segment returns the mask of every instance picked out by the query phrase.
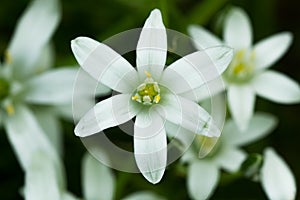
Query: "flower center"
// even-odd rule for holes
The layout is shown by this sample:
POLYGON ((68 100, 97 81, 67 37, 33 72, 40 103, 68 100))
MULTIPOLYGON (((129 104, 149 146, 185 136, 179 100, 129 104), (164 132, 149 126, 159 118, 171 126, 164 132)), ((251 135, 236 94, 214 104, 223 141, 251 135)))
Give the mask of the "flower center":
POLYGON ((10 85, 8 81, 6 79, 0 78, 0 101, 4 100, 9 94, 10 90, 10 85))
POLYGON ((144 82, 137 87, 136 92, 134 96, 132 96, 132 100, 136 101, 145 105, 152 105, 154 102, 155 104, 159 103, 161 97, 160 96, 160 89, 158 83, 154 81, 150 73, 146 71, 145 72, 145 73, 147 77, 144 82))
POLYGON ((248 52, 245 50, 240 50, 238 51, 237 51, 233 60, 230 64, 228 68, 225 72, 224 75, 225 79, 229 82, 236 83, 243 83, 248 81, 253 77, 254 69, 254 61, 255 55, 254 51, 248 52))

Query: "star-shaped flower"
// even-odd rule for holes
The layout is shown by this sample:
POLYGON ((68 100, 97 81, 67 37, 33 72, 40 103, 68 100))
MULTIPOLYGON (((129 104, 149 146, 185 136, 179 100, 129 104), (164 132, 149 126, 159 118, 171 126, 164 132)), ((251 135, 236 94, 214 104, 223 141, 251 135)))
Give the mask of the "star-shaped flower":
POLYGON ((5 54, 4 62, 0 64, 0 126, 4 126, 6 132, 9 140, 23 169, 28 167, 32 154, 37 149, 43 149, 54 157, 58 158, 58 152, 62 150, 61 132, 56 109, 62 106, 67 106, 71 107, 72 101, 73 84, 75 80, 78 69, 67 67, 55 69, 47 71, 53 64, 54 58, 49 43, 51 37, 58 24, 61 14, 60 5, 57 0, 34 0, 19 20, 16 29, 5 54))
POLYGON ((288 32, 279 33, 263 40, 252 46, 252 28, 247 14, 241 8, 232 8, 226 16, 224 20, 224 30, 223 34, 224 42, 203 28, 195 25, 189 27, 189 33, 194 40, 195 46, 199 49, 225 44, 234 48, 235 52, 234 58, 227 70, 223 75, 226 84, 229 107, 234 120, 235 120, 241 130, 245 130, 253 114, 255 102, 255 96, 257 95, 278 103, 288 104, 300 102, 300 88, 298 84, 285 75, 268 69, 270 67, 284 55, 292 41, 292 34, 288 32))
POLYGON ((158 183, 161 179, 165 170, 167 159, 167 143, 165 122, 177 124, 194 133, 218 137, 221 133, 214 124, 211 116, 195 102, 183 97, 184 93, 191 92, 208 81, 217 77, 226 69, 232 58, 232 50, 227 47, 216 47, 190 54, 177 61, 165 68, 167 49, 167 36, 160 11, 155 8, 146 21, 139 38, 136 51, 136 69, 120 55, 108 46, 86 37, 79 37, 72 41, 71 46, 77 60, 84 70, 101 83, 120 93, 98 103, 80 120, 75 129, 75 135, 82 137, 88 136, 103 130, 126 122, 135 117, 134 132, 134 152, 137 166, 147 180, 153 183, 158 183))
MULTIPOLYGON (((240 132, 233 120, 230 120, 226 122, 221 136, 213 151, 204 158, 199 159, 198 154, 200 148, 210 148, 210 139, 202 136, 197 136, 192 148, 182 158, 183 162, 188 163, 187 176, 187 184, 189 195, 194 199, 201 200, 208 199, 213 193, 218 184, 220 178, 221 170, 224 170, 230 173, 233 173, 238 171, 241 165, 247 156, 246 152, 240 148, 241 147, 263 138, 273 130, 277 122, 276 118, 270 114, 258 113, 253 116, 254 117, 250 120, 248 128, 244 132, 240 132)), ((186 132, 185 136, 191 135, 191 133, 186 132)), ((174 133, 179 130, 174 129, 174 133)), ((184 143, 184 138, 181 139, 184 143)))

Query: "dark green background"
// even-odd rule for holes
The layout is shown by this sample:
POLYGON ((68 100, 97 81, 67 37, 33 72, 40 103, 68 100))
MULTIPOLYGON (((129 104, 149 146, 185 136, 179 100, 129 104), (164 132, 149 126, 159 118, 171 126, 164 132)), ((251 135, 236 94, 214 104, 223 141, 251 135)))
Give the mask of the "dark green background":
MULTIPOLYGON (((161 9, 166 27, 186 33, 187 24, 196 23, 201 24, 212 30, 219 31, 215 23, 217 15, 224 9, 231 5, 237 5, 245 9, 251 18, 254 30, 254 40, 257 41, 280 31, 291 31, 294 35, 294 41, 289 51, 273 68, 286 74, 300 82, 300 28, 299 24, 300 18, 300 1, 292 0, 210 0, 203 1, 189 0, 79 0, 62 0, 63 16, 59 27, 54 36, 54 43, 57 53, 56 66, 63 66, 76 64, 70 49, 70 40, 78 36, 88 36, 101 41, 117 33, 133 28, 141 27, 152 9, 156 7, 161 9)), ((300 111, 300 105, 280 105, 258 98, 256 105, 256 110, 270 112, 278 116, 279 124, 276 130, 267 138, 245 148, 250 152, 262 152, 263 147, 271 145, 283 156, 295 175, 298 183, 300 179, 299 145, 300 141, 299 121, 300 111)), ((160 184, 154 186, 146 181, 140 174, 129 174, 116 172, 119 181, 117 186, 118 196, 122 196, 135 191, 147 189, 153 190, 169 199, 188 199, 186 192, 185 180, 172 164, 160 184)), ((8 142, 5 132, 1 129, 0 134, 0 199, 21 199, 18 193, 24 181, 23 174, 8 142)), ((81 197, 80 173, 81 159, 85 150, 79 139, 73 135, 73 125, 68 122, 62 121, 65 131, 64 138, 65 150, 64 161, 68 178, 68 190, 81 197)), ((11 37, 17 20, 30 0, 1 0, 0 7, 0 55, 2 55, 11 37)), ((217 189, 212 199, 267 199, 260 185, 247 180, 239 180, 229 185, 225 185, 217 189)))

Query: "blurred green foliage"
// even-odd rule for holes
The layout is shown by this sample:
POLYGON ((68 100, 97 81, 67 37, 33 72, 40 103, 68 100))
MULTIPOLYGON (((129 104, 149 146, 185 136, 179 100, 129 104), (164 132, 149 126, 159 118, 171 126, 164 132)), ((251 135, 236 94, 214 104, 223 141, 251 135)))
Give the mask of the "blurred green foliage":
MULTIPOLYGON (((117 33, 133 28, 141 27, 152 8, 161 8, 164 22, 167 28, 172 29, 186 33, 187 25, 194 23, 203 25, 220 34, 220 28, 217 19, 228 6, 233 5, 240 6, 246 10, 250 17, 254 28, 254 40, 257 41, 280 31, 291 31, 294 35, 294 41, 290 50, 273 68, 284 73, 300 82, 300 29, 299 23, 300 17, 299 9, 300 1, 287 0, 283 1, 276 0, 156 0, 62 0, 63 16, 59 27, 54 36, 53 42, 57 53, 56 66, 77 65, 70 49, 70 41, 78 36, 88 36, 101 41, 117 33)), ((279 126, 269 137, 245 148, 250 152, 261 153, 264 146, 271 145, 283 156, 293 171, 299 184, 300 179, 299 144, 300 138, 298 126, 299 125, 300 105, 281 105, 258 99, 256 110, 270 112, 278 116, 279 120, 279 126)), ((117 198, 131 192, 146 189, 152 190, 171 199, 188 199, 184 177, 181 170, 173 163, 168 169, 162 181, 157 185, 150 184, 139 174, 128 174, 121 172, 115 172, 118 179, 117 190, 117 198)), ((0 131, 0 199, 21 199, 19 192, 24 182, 23 174, 17 162, 3 130, 0 131)), ((73 124, 63 121, 64 129, 64 140, 65 148, 64 161, 68 178, 68 190, 81 197, 80 169, 82 156, 85 150, 79 139, 73 133, 73 124)), ((28 4, 29 0, 2 0, 0 8, 0 56, 5 50, 11 37, 18 18, 28 4)), ((266 199, 260 185, 245 179, 241 179, 219 187, 211 199, 266 199)))

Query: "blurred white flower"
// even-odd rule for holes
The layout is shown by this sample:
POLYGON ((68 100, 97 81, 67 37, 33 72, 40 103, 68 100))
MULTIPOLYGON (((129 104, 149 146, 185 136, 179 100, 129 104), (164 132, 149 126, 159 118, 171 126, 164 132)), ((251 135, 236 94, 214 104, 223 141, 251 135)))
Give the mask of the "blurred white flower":
POLYGON ((214 124, 210 115, 196 103, 180 95, 184 93, 191 92, 206 82, 217 77, 226 69, 232 58, 232 49, 225 47, 216 47, 190 54, 177 61, 164 69, 166 60, 167 50, 167 37, 166 30, 163 23, 160 11, 155 8, 146 21, 139 38, 136 53, 137 71, 131 64, 115 51, 106 45, 86 37, 78 37, 70 43, 74 54, 78 62, 90 75, 103 84, 120 93, 108 99, 101 101, 80 120, 75 129, 75 135, 82 137, 89 136, 110 127, 116 126, 126 122, 135 117, 134 132, 134 152, 137 165, 139 169, 147 180, 154 184, 160 181, 165 170, 167 159, 167 147, 166 130, 164 125, 165 121, 179 125, 196 134, 207 134, 207 136, 219 136, 220 132, 214 124), (201 72, 207 72, 208 76, 203 78, 201 72))
MULTIPOLYGON (((104 165, 90 155, 90 154, 86 154, 83 159, 82 168, 82 174, 83 194, 84 199, 89 200, 114 200, 114 195, 116 183, 117 180, 115 179, 114 175, 110 169, 110 168, 104 165)), ((164 200, 164 198, 152 192, 148 191, 140 191, 131 194, 121 199, 124 200, 141 200, 139 199, 148 200, 164 200)))
POLYGON ((280 59, 287 50, 291 43, 292 39, 292 34, 288 32, 284 32, 274 35, 263 40, 252 46, 252 28, 247 14, 241 8, 232 8, 226 16, 224 20, 224 30, 223 34, 224 42, 219 39, 208 31, 201 27, 196 25, 189 26, 188 31, 192 38, 197 49, 204 49, 208 47, 217 46, 221 44, 225 44, 235 49, 235 55, 233 60, 228 68, 223 75, 226 84, 229 107, 233 118, 241 130, 245 130, 253 114, 255 102, 255 94, 275 102, 287 104, 300 102, 300 89, 299 85, 288 77, 280 73, 267 69, 280 59))
POLYGON ((295 178, 287 164, 284 161, 272 148, 267 148, 264 152, 264 162, 261 171, 261 177, 260 177, 263 188, 267 195, 269 199, 274 200, 294 200, 296 197, 296 183, 295 178))
MULTIPOLYGON (((78 69, 67 67, 50 70, 49 69, 53 64, 54 59, 52 50, 49 41, 60 20, 61 12, 58 0, 33 0, 18 22, 16 29, 5 54, 4 62, 0 64, 0 126, 4 126, 9 140, 23 169, 27 168, 31 158, 31 154, 37 149, 43 149, 54 157, 58 158, 58 153, 62 152, 61 129, 57 110, 63 106, 71 108, 72 101, 73 86, 77 73, 78 69)), ((87 101, 84 101, 88 104, 92 104, 87 101)), ((70 114, 72 109, 69 109, 70 114)))
MULTIPOLYGON (((214 149, 208 156, 202 159, 199 159, 198 154, 200 148, 210 148, 210 138, 206 138, 202 136, 197 136, 194 145, 181 159, 188 164, 187 184, 189 195, 194 199, 201 200, 208 199, 213 193, 218 183, 221 169, 231 173, 237 172, 239 170, 240 166, 247 156, 245 152, 240 147, 248 144, 260 139, 270 133, 278 122, 272 115, 261 113, 256 113, 250 121, 248 127, 244 132, 240 132, 233 120, 227 121, 224 127, 223 132, 214 149)), ((187 132, 186 134, 192 134, 187 132)))

